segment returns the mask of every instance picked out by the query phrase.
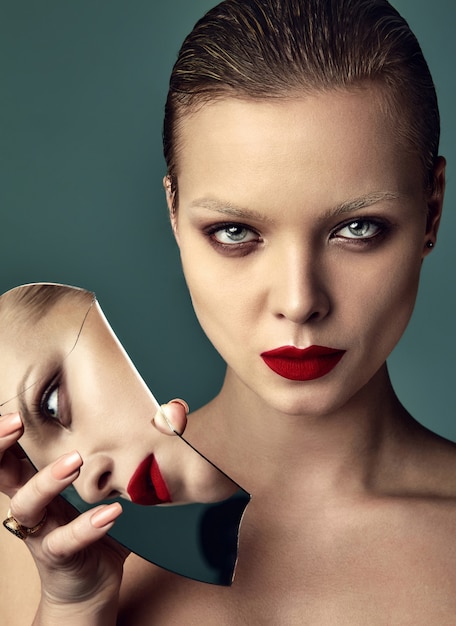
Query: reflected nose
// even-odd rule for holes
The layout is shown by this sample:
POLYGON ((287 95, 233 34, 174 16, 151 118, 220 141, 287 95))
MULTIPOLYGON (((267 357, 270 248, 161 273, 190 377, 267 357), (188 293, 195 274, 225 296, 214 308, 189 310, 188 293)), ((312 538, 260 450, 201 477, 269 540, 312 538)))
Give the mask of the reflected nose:
POLYGON ((285 249, 278 258, 271 273, 272 280, 270 297, 272 301, 272 309, 275 316, 300 324, 322 320, 330 313, 331 304, 328 283, 325 278, 325 273, 323 265, 316 255, 312 254, 310 250, 303 251, 301 245, 285 249))
POLYGON ((103 500, 119 496, 119 491, 113 488, 113 461, 109 457, 102 455, 94 455, 84 459, 83 455, 84 462, 78 478, 73 484, 82 499, 86 502, 90 504, 96 503, 103 500))

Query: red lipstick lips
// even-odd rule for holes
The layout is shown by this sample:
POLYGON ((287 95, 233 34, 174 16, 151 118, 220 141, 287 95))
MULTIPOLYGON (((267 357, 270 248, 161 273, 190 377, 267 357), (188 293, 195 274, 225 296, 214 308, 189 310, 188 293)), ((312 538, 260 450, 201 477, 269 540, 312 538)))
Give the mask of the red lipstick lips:
POLYGON ((300 349, 293 346, 285 346, 269 351, 263 352, 261 356, 266 365, 273 371, 284 378, 297 381, 307 381, 319 378, 330 372, 338 363, 345 353, 345 350, 341 350, 320 346, 313 346, 304 349, 300 349))
POLYGON ((150 456, 143 460, 138 467, 131 478, 127 487, 127 492, 133 502, 137 504, 146 505, 154 505, 168 503, 172 501, 169 491, 159 469, 158 463, 153 455, 150 456))

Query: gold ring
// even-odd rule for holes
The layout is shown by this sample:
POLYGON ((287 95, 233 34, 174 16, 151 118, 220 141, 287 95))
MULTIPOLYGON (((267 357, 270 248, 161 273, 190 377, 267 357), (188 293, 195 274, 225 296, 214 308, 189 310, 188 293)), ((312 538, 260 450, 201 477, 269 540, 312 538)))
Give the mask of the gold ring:
POLYGON ((47 512, 46 510, 43 517, 39 523, 32 527, 27 527, 19 523, 12 515, 10 509, 7 514, 7 518, 3 522, 3 526, 10 532, 22 540, 26 540, 30 536, 35 534, 39 532, 44 525, 46 521, 47 516, 47 512))

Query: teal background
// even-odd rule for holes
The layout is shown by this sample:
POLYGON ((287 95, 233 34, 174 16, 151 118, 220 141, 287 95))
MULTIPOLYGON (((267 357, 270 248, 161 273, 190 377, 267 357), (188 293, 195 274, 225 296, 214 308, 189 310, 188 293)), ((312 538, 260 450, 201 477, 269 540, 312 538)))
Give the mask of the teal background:
MULTIPOLYGON (((2 1, 0 32, 1 94, 0 291, 26 282, 49 281, 79 285, 95 291, 109 320, 158 399, 162 402, 177 395, 186 398, 195 409, 217 391, 223 377, 223 366, 195 321, 180 269, 177 250, 170 231, 161 183, 165 168, 161 153, 161 124, 168 77, 182 39, 202 13, 216 3, 208 0, 126 1, 77 0, 2 1)), ((450 0, 397 0, 394 4, 410 22, 421 43, 437 84, 442 116, 442 152, 449 162, 446 210, 437 247, 424 265, 422 286, 416 312, 402 342, 391 358, 391 370, 399 396, 416 417, 433 429, 456 440, 453 402, 455 378, 456 334, 454 330, 456 250, 453 241, 456 230, 454 177, 456 122, 454 118, 456 43, 453 30, 456 19, 456 3, 450 0)))

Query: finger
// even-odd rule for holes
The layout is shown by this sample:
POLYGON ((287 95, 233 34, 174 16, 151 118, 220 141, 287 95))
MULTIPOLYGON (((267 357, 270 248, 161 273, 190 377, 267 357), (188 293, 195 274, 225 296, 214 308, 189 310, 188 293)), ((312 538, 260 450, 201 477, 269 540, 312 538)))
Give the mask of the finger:
POLYGON ((83 462, 78 452, 74 451, 61 457, 51 465, 38 472, 22 487, 17 491, 11 500, 11 514, 19 523, 27 527, 33 527, 42 519, 47 505, 63 490, 77 478, 83 462))
POLYGON ((179 399, 175 399, 166 404, 161 406, 154 418, 154 424, 161 433, 168 434, 175 434, 182 435, 187 425, 187 417, 189 410, 187 403, 184 401, 179 399))
POLYGON ((102 538, 112 527, 115 521, 122 514, 122 507, 120 503, 116 502, 108 505, 101 505, 90 510, 79 516, 67 524, 56 528, 46 535, 43 539, 41 547, 42 553, 56 562, 71 558, 75 554, 102 538))
POLYGON ((0 490, 10 497, 12 497, 19 487, 34 474, 34 468, 27 461, 23 460, 24 455, 19 453, 20 447, 17 442, 23 433, 23 425, 20 417, 18 413, 6 414, 0 417, 0 490))
POLYGON ((0 454, 10 447, 13 443, 19 439, 23 432, 23 428, 22 421, 18 413, 13 413, 11 414, 7 414, 0 417, 0 454))

